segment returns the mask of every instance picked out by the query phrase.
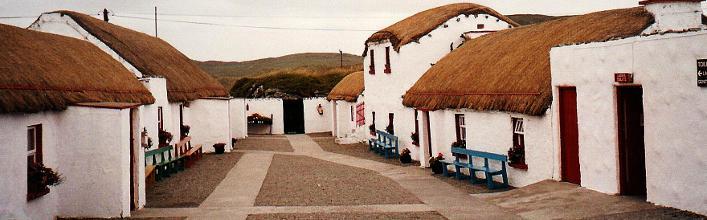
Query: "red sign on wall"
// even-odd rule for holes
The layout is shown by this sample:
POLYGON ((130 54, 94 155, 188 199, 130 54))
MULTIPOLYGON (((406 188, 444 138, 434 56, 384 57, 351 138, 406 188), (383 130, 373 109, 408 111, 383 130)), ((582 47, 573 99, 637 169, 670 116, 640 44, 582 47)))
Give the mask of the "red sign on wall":
POLYGON ((633 83, 633 74, 631 73, 616 73, 614 74, 615 82, 618 83, 633 83))

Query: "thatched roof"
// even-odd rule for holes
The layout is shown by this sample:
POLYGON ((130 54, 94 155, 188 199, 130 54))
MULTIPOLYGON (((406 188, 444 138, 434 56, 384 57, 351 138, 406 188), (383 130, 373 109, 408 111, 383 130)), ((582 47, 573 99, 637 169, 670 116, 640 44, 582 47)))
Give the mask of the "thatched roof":
POLYGON ((552 101, 550 62, 550 50, 553 46, 605 41, 618 38, 624 38, 638 35, 654 22, 652 15, 641 7, 626 9, 612 10, 565 18, 502 31, 467 41, 464 45, 447 55, 426 72, 406 94, 403 101, 406 106, 430 110, 436 110, 449 108, 460 109, 465 108, 483 111, 505 111, 536 115, 543 115, 552 101))
POLYGON ((206 97, 224 97, 228 95, 224 87, 215 79, 201 69, 187 57, 168 43, 162 40, 143 33, 111 24, 84 14, 68 11, 53 12, 69 16, 82 27, 107 45, 146 76, 158 76, 166 78, 169 102, 189 101, 206 97))
POLYGON ((0 71, 0 113, 15 113, 24 112, 28 113, 52 110, 64 110, 68 105, 91 102, 117 102, 146 104, 153 103, 154 99, 146 88, 121 64, 95 46, 87 42, 67 37, 28 30, 0 24, 0 71))
POLYGON ((487 14, 498 18, 514 26, 519 26, 516 22, 488 7, 471 3, 456 3, 442 6, 426 10, 413 15, 375 33, 367 39, 366 44, 370 42, 376 42, 389 39, 397 52, 400 47, 416 40, 442 25, 449 20, 460 15, 470 15, 487 14))
POLYGON ((343 78, 331 91, 327 97, 328 100, 344 100, 350 102, 355 102, 364 89, 364 79, 363 70, 358 72, 352 73, 343 78))

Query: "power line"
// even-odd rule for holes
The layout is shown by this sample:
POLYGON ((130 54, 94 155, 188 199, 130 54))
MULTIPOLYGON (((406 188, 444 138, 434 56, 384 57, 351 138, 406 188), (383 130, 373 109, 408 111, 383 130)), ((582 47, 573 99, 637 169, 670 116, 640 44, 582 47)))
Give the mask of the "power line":
POLYGON ((32 18, 36 18, 39 16, 0 16, 0 19, 21 19, 32 18))
MULTIPOLYGON (((277 30, 293 30, 316 31, 339 31, 362 32, 369 32, 376 31, 378 30, 360 29, 356 29, 334 28, 305 28, 287 27, 265 26, 246 25, 234 24, 227 24, 207 22, 191 21, 187 20, 167 19, 156 19, 159 21, 171 22, 176 23, 181 23, 201 25, 218 26, 234 27, 243 28, 260 29, 277 30)), ((113 14, 113 16, 118 17, 124 18, 144 20, 149 20, 153 22, 154 18, 150 18, 133 16, 119 15, 113 14)))
MULTIPOLYGON (((227 18, 304 18, 327 19, 337 18, 352 19, 398 19, 401 17, 383 16, 305 16, 283 15, 225 15, 203 14, 193 14, 171 13, 158 13, 158 15, 167 16, 197 17, 204 17, 227 18)), ((153 15, 146 13, 122 13, 120 14, 141 15, 153 15)))

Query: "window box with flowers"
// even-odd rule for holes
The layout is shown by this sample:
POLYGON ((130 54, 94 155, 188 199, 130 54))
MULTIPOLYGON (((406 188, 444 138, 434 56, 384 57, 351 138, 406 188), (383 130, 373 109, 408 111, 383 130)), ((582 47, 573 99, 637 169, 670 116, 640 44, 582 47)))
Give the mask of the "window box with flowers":
POLYGON ((375 136, 376 136, 376 129, 374 124, 371 124, 369 127, 369 131, 370 135, 375 136))
POLYGON ((430 157, 429 162, 431 168, 434 174, 439 174, 443 173, 444 163, 440 162, 445 159, 442 153, 437 153, 439 154, 435 157, 430 157))
MULTIPOLYGON (((459 148, 466 149, 466 142, 463 140, 460 140, 456 141, 451 144, 451 148, 459 148)), ((452 153, 452 155, 459 158, 460 159, 466 159, 467 157, 467 155, 465 154, 460 154, 452 153)))
POLYGON ((169 146, 169 145, 173 138, 173 135, 169 132, 162 130, 160 132, 159 130, 158 139, 159 139, 158 148, 169 146))
POLYGON ((50 192, 49 186, 56 186, 62 183, 63 179, 61 175, 57 172, 49 168, 44 167, 44 165, 40 163, 32 163, 28 163, 27 186, 27 201, 33 200, 43 196, 50 192))

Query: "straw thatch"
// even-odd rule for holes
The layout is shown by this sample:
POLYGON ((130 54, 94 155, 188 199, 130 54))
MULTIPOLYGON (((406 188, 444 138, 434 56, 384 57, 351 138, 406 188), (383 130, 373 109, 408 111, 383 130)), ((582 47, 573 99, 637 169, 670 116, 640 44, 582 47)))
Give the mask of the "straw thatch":
POLYGON ((460 15, 471 15, 486 14, 491 15, 508 23, 514 26, 519 26, 516 22, 488 7, 471 3, 457 3, 442 6, 426 10, 418 13, 396 23, 375 33, 366 40, 366 46, 370 42, 376 42, 388 39, 392 44, 395 50, 398 51, 400 47, 416 40, 442 25, 449 20, 460 15))
POLYGON ((147 76, 158 76, 166 78, 169 102, 176 102, 189 101, 206 97, 224 97, 228 95, 224 87, 216 80, 190 61, 190 59, 166 42, 160 39, 135 31, 105 22, 87 15, 69 11, 54 12, 69 16, 83 28, 108 46, 142 73, 147 76))
POLYGON ((364 79, 363 70, 358 72, 352 73, 343 78, 331 91, 327 97, 327 100, 343 100, 349 102, 355 102, 364 89, 364 79))
POLYGON ((518 28, 506 30, 467 41, 464 45, 446 56, 426 72, 406 94, 403 101, 404 105, 421 109, 434 110, 450 108, 458 109, 465 108, 483 111, 505 111, 523 113, 531 115, 543 115, 552 101, 550 62, 550 50, 553 46, 604 41, 638 35, 653 23, 654 19, 644 8, 636 8, 613 10, 566 18, 518 28))
POLYGON ((24 112, 29 113, 50 110, 64 110, 69 105, 90 102, 122 102, 146 104, 153 103, 154 99, 146 88, 126 69, 118 62, 98 48, 85 41, 56 35, 38 32, 0 24, 0 71, 0 113, 15 113, 24 112))

